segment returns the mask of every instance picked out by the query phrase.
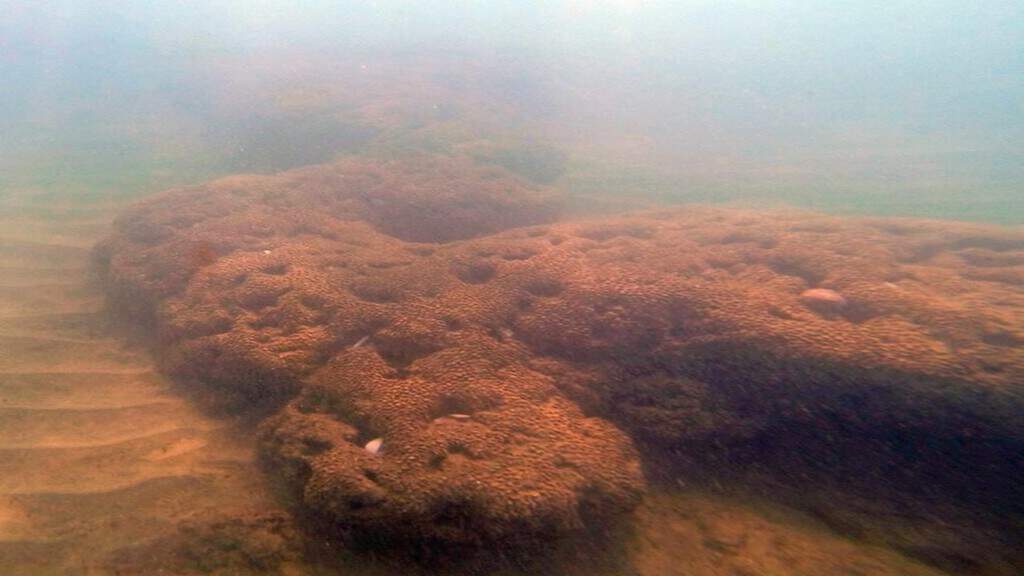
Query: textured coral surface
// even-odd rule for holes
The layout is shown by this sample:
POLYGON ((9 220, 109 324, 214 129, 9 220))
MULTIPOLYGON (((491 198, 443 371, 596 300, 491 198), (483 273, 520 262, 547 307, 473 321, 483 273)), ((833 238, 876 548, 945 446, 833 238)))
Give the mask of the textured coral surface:
POLYGON ((271 413, 260 426, 265 455, 309 509, 366 534, 464 542, 569 531, 629 511, 644 488, 639 454, 675 454, 682 464, 712 454, 740 467, 763 467, 815 482, 834 482, 849 494, 898 493, 930 507, 1021 515, 1024 436, 1024 233, 996 227, 905 219, 840 218, 810 213, 688 207, 556 222, 557 196, 498 170, 448 158, 385 162, 350 160, 268 176, 240 176, 157 195, 125 213, 97 252, 112 304, 155 326, 168 372, 199 383, 237 405, 257 404, 271 413), (365 447, 374 438, 383 440, 377 452, 365 447))

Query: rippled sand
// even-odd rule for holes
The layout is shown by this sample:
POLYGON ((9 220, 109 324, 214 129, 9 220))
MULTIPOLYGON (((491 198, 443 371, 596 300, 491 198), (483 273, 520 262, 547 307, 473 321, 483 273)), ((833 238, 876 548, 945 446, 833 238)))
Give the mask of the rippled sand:
POLYGON ((103 574, 111 571, 101 568, 118 550, 168 533, 184 520, 253 514, 273 506, 256 470, 250 445, 232 435, 231 424, 205 416, 158 374, 153 361, 142 346, 114 333, 105 319, 102 298, 90 281, 88 270, 90 245, 107 228, 112 206, 46 206, 24 198, 8 198, 0 210, 0 453, 0 572, 6 574, 103 574))

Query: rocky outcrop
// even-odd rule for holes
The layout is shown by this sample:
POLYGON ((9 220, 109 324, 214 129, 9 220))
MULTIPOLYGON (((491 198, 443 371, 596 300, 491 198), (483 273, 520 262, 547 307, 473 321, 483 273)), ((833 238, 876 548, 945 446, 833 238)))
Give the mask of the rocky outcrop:
POLYGON ((259 404, 273 412, 261 425, 264 453, 309 508, 347 527, 370 534, 463 543, 560 533, 613 517, 633 507, 644 484, 637 453, 725 453, 805 478, 836 480, 853 491, 913 494, 971 509, 1020 513, 1024 399, 1024 233, 976 225, 691 207, 553 223, 558 203, 554 193, 525 183, 500 169, 450 159, 422 158, 402 162, 345 161, 268 176, 233 177, 152 197, 125 214, 97 253, 113 304, 155 324, 168 370, 243 405, 259 404))
MULTIPOLYGON (((263 424, 264 451, 297 490, 306 506, 359 530, 460 543, 565 532, 632 508, 644 484, 634 449, 626 435, 606 420, 586 415, 559 391, 552 377, 529 366, 530 351, 506 332, 524 294, 513 284, 493 281, 498 269, 471 252, 449 259, 438 243, 551 219, 557 208, 556 198, 503 172, 455 160, 421 159, 388 163, 350 161, 268 177, 239 177, 167 193, 145 202, 119 220, 116 234, 98 250, 112 299, 121 309, 155 320, 168 370, 181 379, 201 381, 238 405, 284 406, 263 424), (378 450, 363 447, 377 437, 378 450)), ((506 254, 510 263, 530 256, 514 250, 506 254)))

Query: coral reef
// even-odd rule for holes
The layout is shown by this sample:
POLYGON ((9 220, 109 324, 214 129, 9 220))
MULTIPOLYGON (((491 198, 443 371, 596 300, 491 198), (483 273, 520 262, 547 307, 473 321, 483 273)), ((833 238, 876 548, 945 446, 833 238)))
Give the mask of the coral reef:
MULTIPOLYGON (((555 197, 496 168, 482 168, 458 159, 422 159, 399 162, 345 161, 332 166, 298 170, 272 177, 239 177, 168 193, 143 203, 117 223, 118 233, 100 249, 112 300, 119 308, 156 320, 167 369, 181 379, 200 380, 241 404, 273 405, 291 400, 263 425, 265 453, 298 490, 307 506, 363 531, 461 542, 565 532, 629 509, 637 502, 643 485, 639 464, 630 440, 607 420, 587 416, 561 394, 550 376, 531 368, 523 344, 500 334, 522 299, 515 285, 494 296, 486 283, 496 271, 476 261, 476 253, 452 261, 439 253, 437 243, 550 220, 558 207, 555 197), (363 447, 376 437, 384 441, 376 453, 363 447)), ((510 262, 532 255, 517 249, 505 255, 510 262)))
POLYGON ((760 466, 855 493, 907 498, 991 516, 1021 517, 1024 434, 1024 233, 995 227, 904 219, 840 218, 810 213, 688 207, 554 223, 558 198, 495 167, 482 168, 462 159, 421 158, 409 161, 349 160, 267 176, 233 177, 152 197, 123 215, 97 253, 113 305, 155 325, 167 370, 245 405, 259 404, 272 413, 260 426, 264 455, 309 509, 377 539, 410 538, 465 543, 562 533, 615 516, 635 506, 644 484, 638 454, 673 454, 682 462, 728 459, 735 467, 760 466))

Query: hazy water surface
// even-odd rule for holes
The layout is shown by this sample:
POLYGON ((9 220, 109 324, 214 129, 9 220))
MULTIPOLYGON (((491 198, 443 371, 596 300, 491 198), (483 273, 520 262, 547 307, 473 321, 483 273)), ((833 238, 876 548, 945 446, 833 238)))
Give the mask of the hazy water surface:
MULTIPOLYGON (((548 134, 580 164, 618 162, 614 177, 674 199, 781 201, 830 209, 1020 222, 1024 123, 1024 8, 1013 2, 670 2, 488 2, 484 3, 310 2, 297 9, 280 2, 218 2, 200 6, 106 2, 6 3, 0 23, 0 69, 5 79, 1 113, 4 188, 57 186, 103 194, 147 189, 240 167, 257 170, 323 160, 352 141, 327 137, 320 117, 281 121, 281 92, 345 83, 322 66, 388 57, 412 68, 423 67, 414 59, 429 54, 519 106, 520 116, 499 122, 545 123, 548 134), (295 132, 278 145, 318 149, 240 156, 238 148, 274 134, 275 123, 295 132)), ((581 165, 570 174, 588 183, 596 176, 581 165)), ((288 114, 316 113, 300 106, 288 114)))

